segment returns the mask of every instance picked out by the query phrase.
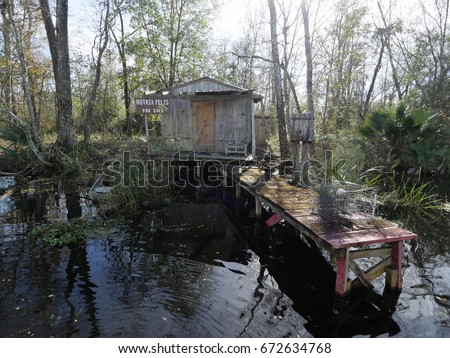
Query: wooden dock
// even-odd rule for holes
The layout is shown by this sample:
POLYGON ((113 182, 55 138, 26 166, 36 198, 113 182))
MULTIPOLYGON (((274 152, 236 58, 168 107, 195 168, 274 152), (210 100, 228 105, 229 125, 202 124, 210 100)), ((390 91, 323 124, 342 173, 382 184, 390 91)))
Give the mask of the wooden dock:
POLYGON ((349 293, 352 287, 364 286, 372 287, 371 281, 380 276, 386 275, 386 289, 400 290, 402 286, 402 264, 403 242, 407 240, 416 239, 416 234, 400 228, 393 223, 367 213, 355 212, 332 215, 327 211, 322 210, 320 203, 321 193, 312 188, 290 184, 287 178, 272 175, 268 172, 257 168, 249 168, 245 169, 235 167, 230 173, 236 183, 236 196, 240 195, 241 187, 255 198, 257 215, 261 215, 263 205, 268 209, 270 217, 266 222, 266 226, 274 226, 283 219, 302 233, 312 239, 320 246, 330 250, 332 258, 337 261, 336 270, 337 275, 335 289, 336 294, 342 297, 349 293), (381 259, 369 261, 377 263, 368 268, 361 269, 357 260, 377 257, 381 259), (349 278, 352 271, 353 279, 349 278))

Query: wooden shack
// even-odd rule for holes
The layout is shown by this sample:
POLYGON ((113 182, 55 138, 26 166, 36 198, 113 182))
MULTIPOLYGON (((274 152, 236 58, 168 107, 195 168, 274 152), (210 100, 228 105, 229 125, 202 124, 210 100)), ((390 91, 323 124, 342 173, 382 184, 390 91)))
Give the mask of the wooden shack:
POLYGON ((167 96, 170 104, 167 111, 160 115, 161 125, 162 148, 166 153, 171 151, 190 152, 194 151, 200 155, 208 155, 214 157, 246 157, 251 154, 255 155, 256 146, 255 121, 254 116, 255 104, 262 100, 262 95, 250 90, 231 85, 208 77, 205 77, 161 91, 156 94, 167 96))

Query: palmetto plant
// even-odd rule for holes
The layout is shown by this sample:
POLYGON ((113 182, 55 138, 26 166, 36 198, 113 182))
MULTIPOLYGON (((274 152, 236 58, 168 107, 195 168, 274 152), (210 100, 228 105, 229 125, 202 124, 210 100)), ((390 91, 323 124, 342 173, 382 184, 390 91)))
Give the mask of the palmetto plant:
POLYGON ((404 104, 400 104, 395 110, 387 109, 378 109, 369 114, 359 129, 361 134, 370 140, 377 149, 378 155, 384 155, 390 164, 397 162, 405 169, 421 170, 425 172, 448 172, 450 167, 450 126, 446 123, 447 119, 439 115, 431 115, 425 110, 421 110, 410 112, 404 104))
POLYGON ((8 125, 0 126, 0 155, 1 153, 3 163, 10 162, 15 162, 21 155, 26 154, 27 139, 26 135, 20 128, 8 125))

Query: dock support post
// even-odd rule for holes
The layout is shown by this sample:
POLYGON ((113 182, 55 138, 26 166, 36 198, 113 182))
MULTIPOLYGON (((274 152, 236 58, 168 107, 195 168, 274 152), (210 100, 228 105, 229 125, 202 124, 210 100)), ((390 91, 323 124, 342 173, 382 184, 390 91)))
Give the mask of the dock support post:
POLYGON ((336 278, 335 293, 339 296, 344 297, 348 293, 349 287, 347 283, 348 270, 349 264, 349 248, 343 248, 345 249, 340 249, 336 251, 337 257, 337 273, 336 278))
POLYGON ((300 172, 299 153, 299 142, 294 142, 293 147, 293 173, 292 182, 297 185, 300 179, 300 172))
POLYGON ((308 158, 310 150, 310 143, 302 140, 301 164, 301 169, 303 184, 309 184, 309 165, 308 158))
POLYGON ((235 194, 236 192, 236 199, 239 199, 241 196, 241 188, 239 180, 236 183, 235 194))
POLYGON ((403 241, 398 241, 391 244, 391 262, 393 267, 395 267, 395 275, 391 275, 390 282, 387 281, 388 277, 388 272, 386 272, 386 284, 388 284, 391 289, 401 290, 402 286, 402 269, 403 247, 403 241))
POLYGON ((226 202, 227 198, 227 180, 228 174, 225 168, 222 171, 223 175, 222 179, 223 191, 222 190, 223 196, 223 201, 226 202))
POLYGON ((227 182, 228 174, 226 170, 227 169, 224 169, 222 170, 223 176, 222 180, 223 188, 227 188, 227 182))
POLYGON ((397 288, 398 278, 398 273, 397 269, 394 265, 390 265, 385 268, 386 277, 385 278, 385 287, 392 291, 396 289, 397 288))
POLYGON ((195 168, 195 180, 198 181, 198 185, 201 185, 202 183, 202 162, 198 161, 196 161, 195 168))
POLYGON ((261 217, 262 215, 262 205, 261 201, 257 198, 255 198, 255 213, 257 217, 261 217))

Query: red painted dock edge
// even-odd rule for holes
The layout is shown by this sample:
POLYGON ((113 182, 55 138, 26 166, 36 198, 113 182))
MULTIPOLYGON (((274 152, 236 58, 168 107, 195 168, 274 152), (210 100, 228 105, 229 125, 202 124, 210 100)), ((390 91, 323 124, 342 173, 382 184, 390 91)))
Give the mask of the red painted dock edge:
POLYGON ((279 213, 278 213, 276 213, 273 215, 265 222, 268 227, 272 227, 277 224, 284 219, 283 218, 279 213))

